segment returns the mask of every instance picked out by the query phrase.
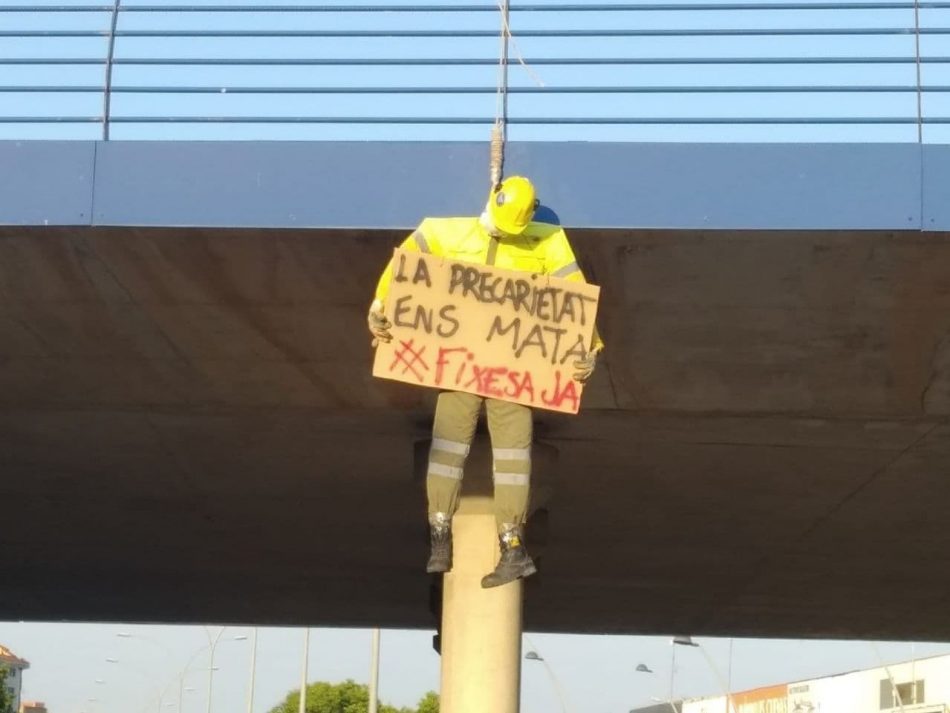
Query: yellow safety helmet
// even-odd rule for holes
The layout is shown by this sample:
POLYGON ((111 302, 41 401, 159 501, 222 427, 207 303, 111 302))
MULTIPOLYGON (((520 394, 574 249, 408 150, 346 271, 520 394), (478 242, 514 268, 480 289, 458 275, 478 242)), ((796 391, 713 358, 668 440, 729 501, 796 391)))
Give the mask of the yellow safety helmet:
POLYGON ((489 213, 495 227, 507 234, 516 235, 522 234, 531 221, 538 206, 535 188, 529 179, 519 176, 515 176, 506 179, 492 190, 489 201, 489 213))

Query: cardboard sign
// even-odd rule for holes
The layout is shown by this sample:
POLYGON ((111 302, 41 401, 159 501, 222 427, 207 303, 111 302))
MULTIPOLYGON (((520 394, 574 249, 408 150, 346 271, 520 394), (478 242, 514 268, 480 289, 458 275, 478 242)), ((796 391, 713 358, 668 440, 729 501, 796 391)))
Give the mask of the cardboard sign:
POLYGON ((599 297, 599 287, 556 278, 395 249, 393 276, 385 312, 392 325, 393 342, 378 346, 373 369, 374 376, 440 389, 466 392, 566 413, 578 413, 583 386, 573 380, 573 362, 589 352, 599 297))

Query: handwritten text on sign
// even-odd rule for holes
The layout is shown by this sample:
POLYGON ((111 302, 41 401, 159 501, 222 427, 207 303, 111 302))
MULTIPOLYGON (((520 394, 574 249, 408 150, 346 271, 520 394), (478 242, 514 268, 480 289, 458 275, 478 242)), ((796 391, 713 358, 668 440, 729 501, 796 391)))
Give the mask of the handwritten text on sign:
POLYGON ((572 414, 579 410, 582 387, 572 379, 574 361, 584 356, 590 348, 599 295, 599 287, 531 273, 514 271, 397 249, 394 254, 393 277, 385 314, 393 324, 391 343, 378 346, 373 371, 375 376, 446 390, 461 391, 572 414))

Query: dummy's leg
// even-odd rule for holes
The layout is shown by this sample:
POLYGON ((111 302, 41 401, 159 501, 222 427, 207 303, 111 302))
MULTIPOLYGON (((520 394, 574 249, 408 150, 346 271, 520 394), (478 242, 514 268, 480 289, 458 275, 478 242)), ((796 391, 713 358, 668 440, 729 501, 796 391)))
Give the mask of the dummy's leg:
POLYGON ((465 461, 473 438, 482 401, 480 396, 459 392, 444 392, 439 395, 435 414, 427 477, 428 512, 431 538, 431 553, 427 568, 428 573, 446 572, 451 569, 452 544, 451 539, 451 520, 458 506, 465 461))
POLYGON ((487 400, 488 423, 492 441, 495 511, 501 549, 501 558, 494 571, 483 579, 482 587, 494 587, 534 573, 536 569, 524 545, 524 524, 526 520, 530 489, 532 427, 532 413, 528 407, 499 400, 487 400))

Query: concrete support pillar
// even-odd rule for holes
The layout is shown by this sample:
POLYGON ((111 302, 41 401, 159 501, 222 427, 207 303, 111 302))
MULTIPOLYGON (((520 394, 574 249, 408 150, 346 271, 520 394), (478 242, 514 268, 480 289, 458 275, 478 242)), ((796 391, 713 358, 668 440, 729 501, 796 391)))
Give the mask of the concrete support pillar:
POLYGON ((481 578, 493 569, 497 561, 499 549, 491 496, 463 495, 453 523, 454 554, 452 571, 444 576, 441 639, 441 689, 440 712, 448 713, 518 713, 520 701, 522 614, 522 581, 491 589, 481 589, 481 578))

